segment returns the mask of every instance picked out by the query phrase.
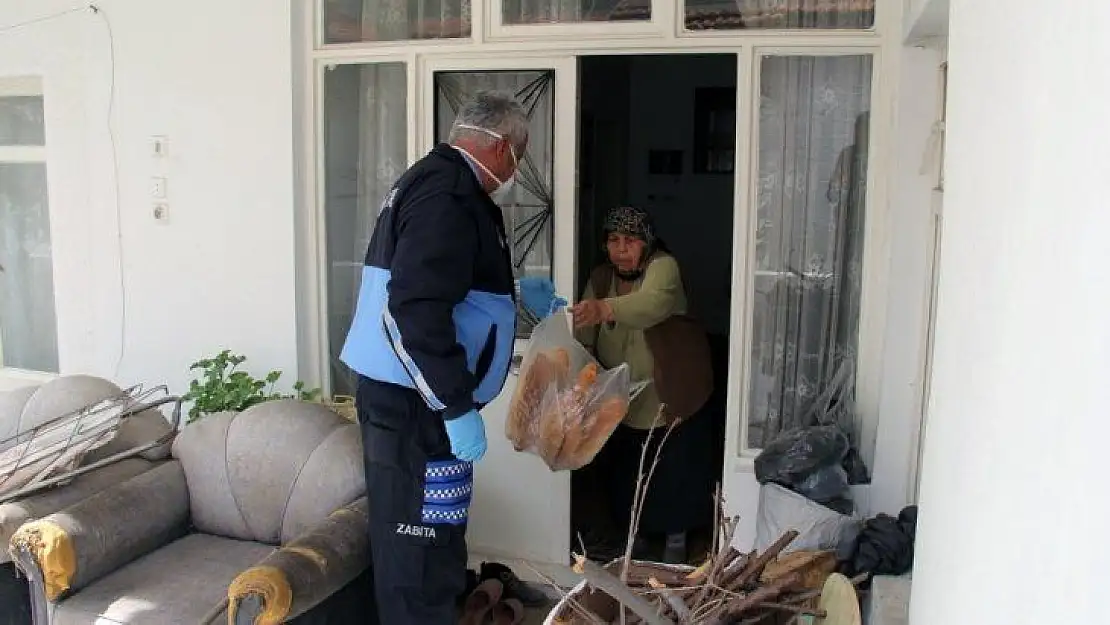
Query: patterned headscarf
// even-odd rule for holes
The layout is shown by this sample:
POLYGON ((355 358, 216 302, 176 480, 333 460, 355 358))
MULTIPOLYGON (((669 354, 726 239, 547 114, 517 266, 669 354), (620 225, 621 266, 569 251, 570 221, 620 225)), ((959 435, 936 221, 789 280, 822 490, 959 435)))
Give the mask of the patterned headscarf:
POLYGON ((608 212, 603 229, 605 235, 616 233, 638 238, 645 242, 649 250, 655 246, 657 240, 653 222, 649 214, 642 209, 629 206, 620 206, 612 209, 608 212))

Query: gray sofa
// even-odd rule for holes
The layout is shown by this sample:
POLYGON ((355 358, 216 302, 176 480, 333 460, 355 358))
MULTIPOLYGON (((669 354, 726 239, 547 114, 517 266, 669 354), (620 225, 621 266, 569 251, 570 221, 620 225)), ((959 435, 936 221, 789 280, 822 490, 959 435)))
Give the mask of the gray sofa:
MULTIPOLYGON (((28 625, 32 622, 26 581, 17 577, 6 547, 11 536, 21 525, 72 505, 104 489, 149 470, 169 457, 169 442, 141 454, 111 463, 44 491, 0 504, 0 625, 28 625)), ((0 393, 0 455, 27 438, 25 434, 53 419, 121 393, 118 386, 104 379, 82 375, 62 376, 43 385, 34 385, 0 393)), ((173 427, 159 410, 148 410, 125 421, 112 441, 102 447, 93 450, 81 459, 82 465, 88 467, 97 462, 109 460, 113 455, 144 446, 148 442, 172 440, 173 427)))
POLYGON ((281 623, 301 615, 359 576, 369 564, 361 443, 358 427, 319 405, 283 400, 263 403, 242 412, 211 415, 183 429, 174 441, 171 460, 44 518, 22 525, 10 542, 19 569, 29 576, 34 624, 150 623, 195 625, 202 622, 281 623))
MULTIPOLYGON (((19 436, 50 420, 121 393, 121 389, 109 381, 91 376, 73 375, 61 377, 40 386, 30 386, 0 394, 0 452, 5 452, 10 445, 4 441, 22 440, 19 436)), ((0 546, 6 546, 11 536, 19 526, 74 504, 111 485, 117 484, 152 468, 169 457, 169 443, 136 456, 113 463, 80 476, 70 482, 12 502, 0 504, 0 546)), ((92 451, 82 459, 82 464, 88 465, 149 442, 172 438, 172 425, 159 410, 149 410, 123 421, 114 440, 92 451)), ((0 548, 0 564, 9 562, 7 548, 0 548)))

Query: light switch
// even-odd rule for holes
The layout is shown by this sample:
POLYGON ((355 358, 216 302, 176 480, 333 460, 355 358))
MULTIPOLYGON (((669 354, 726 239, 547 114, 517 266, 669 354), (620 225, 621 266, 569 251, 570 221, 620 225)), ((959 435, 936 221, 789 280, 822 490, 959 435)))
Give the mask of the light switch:
POLYGON ((155 199, 165 199, 167 195, 167 181, 165 177, 156 176, 151 178, 151 196, 155 199))

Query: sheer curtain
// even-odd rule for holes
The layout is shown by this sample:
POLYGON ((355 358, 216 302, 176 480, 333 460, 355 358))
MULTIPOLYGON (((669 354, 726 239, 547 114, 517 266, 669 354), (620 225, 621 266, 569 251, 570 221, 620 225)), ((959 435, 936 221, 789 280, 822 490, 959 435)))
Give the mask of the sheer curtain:
POLYGON ((759 163, 752 369, 748 446, 758 449, 783 430, 827 420, 838 421, 854 439, 860 431, 853 405, 859 324, 871 71, 870 56, 838 56, 834 57, 768 57, 763 60, 760 90, 759 163))
POLYGON ((52 256, 47 190, 43 101, 41 96, 0 96, 0 366, 45 372, 58 372, 57 332, 54 299, 52 256))
POLYGON ((392 41, 418 39, 458 38, 471 36, 471 0, 327 0, 325 7, 325 36, 329 43, 364 41, 392 41))
POLYGON ((572 23, 576 22, 642 20, 651 19, 651 0, 503 0, 503 22, 508 24, 572 23))
POLYGON ((686 28, 690 30, 723 29, 870 29, 874 23, 875 0, 685 0, 686 28))
POLYGON ((328 307, 331 380, 333 394, 353 394, 357 384, 356 376, 338 358, 351 323, 360 284, 365 255, 382 202, 395 181, 408 167, 407 69, 403 63, 339 66, 328 73, 325 92, 326 128, 325 168, 328 280, 328 307))
POLYGON ((46 192, 46 167, 40 163, 0 163, 0 286, 0 352, 3 366, 43 372, 56 372, 58 368, 56 324, 54 308, 51 245, 46 192))

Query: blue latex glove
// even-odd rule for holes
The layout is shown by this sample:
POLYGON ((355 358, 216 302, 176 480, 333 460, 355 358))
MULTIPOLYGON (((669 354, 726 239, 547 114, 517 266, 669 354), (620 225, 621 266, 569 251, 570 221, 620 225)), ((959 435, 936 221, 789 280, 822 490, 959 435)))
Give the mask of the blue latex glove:
POLYGON ((445 425, 453 454, 460 460, 468 462, 477 462, 483 457, 487 449, 487 442, 483 419, 477 410, 472 410, 459 417, 445 421, 445 425))
POLYGON ((524 277, 519 280, 521 298, 524 305, 537 319, 542 320, 546 318, 559 308, 567 306, 567 300, 556 295, 554 284, 550 279, 539 277, 524 277))

